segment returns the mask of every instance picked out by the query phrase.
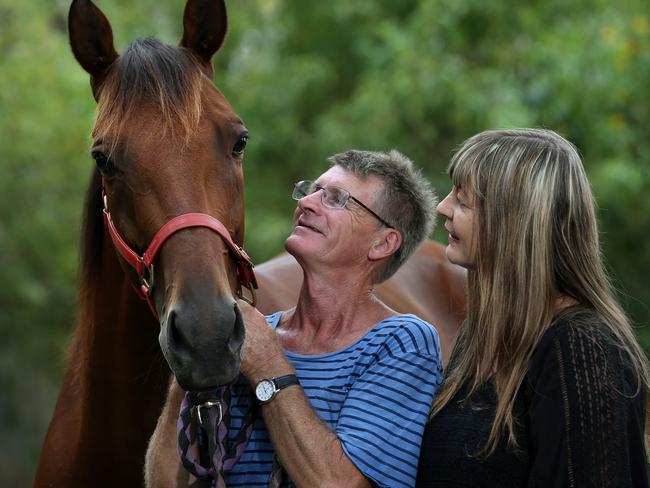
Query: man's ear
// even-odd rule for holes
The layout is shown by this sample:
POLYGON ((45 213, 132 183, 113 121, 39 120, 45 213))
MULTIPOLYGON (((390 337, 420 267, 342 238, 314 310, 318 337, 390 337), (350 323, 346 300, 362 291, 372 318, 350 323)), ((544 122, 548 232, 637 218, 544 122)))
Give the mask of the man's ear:
POLYGON ((372 261, 384 259, 395 253, 400 248, 402 241, 402 237, 400 232, 392 228, 386 228, 379 234, 369 251, 368 258, 372 261))

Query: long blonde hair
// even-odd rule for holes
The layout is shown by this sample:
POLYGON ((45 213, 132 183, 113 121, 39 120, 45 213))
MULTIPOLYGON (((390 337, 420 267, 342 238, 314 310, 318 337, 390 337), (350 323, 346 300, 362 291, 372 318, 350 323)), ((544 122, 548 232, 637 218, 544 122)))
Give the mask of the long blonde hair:
MULTIPOLYGON (((571 297, 580 304, 594 310, 611 330, 617 343, 629 356, 638 378, 639 391, 643 390, 649 399, 650 374, 646 356, 638 344, 628 320, 615 298, 601 259, 594 198, 578 152, 574 146, 553 131, 541 129, 518 129, 482 132, 465 141, 451 161, 448 171, 454 185, 474 197, 476 258, 476 267, 468 271, 468 300, 467 317, 454 347, 447 378, 431 409, 433 416, 462 390, 466 399, 471 397, 482 384, 492 380, 497 398, 496 413, 487 442, 481 453, 488 455, 495 449, 502 435, 506 434, 509 446, 516 447, 514 403, 537 345, 554 318, 557 297, 571 297)), ((648 411, 646 400, 646 425, 648 411)))

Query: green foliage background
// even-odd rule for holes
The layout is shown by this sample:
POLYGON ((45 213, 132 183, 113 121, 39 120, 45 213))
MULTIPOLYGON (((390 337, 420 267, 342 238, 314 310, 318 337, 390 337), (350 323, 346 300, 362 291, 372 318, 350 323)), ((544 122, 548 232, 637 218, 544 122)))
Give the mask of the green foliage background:
MULTIPOLYGON (((215 80, 250 129, 251 139, 246 157, 247 249, 258 263, 281 251, 293 206, 288 196, 293 181, 320 174, 327 156, 351 147, 381 150, 397 147, 421 165, 442 196, 450 189, 444 170, 454 147, 468 136, 490 127, 541 126, 556 129, 579 146, 599 203, 603 250, 624 304, 637 326, 644 346, 650 347, 649 321, 650 221, 650 14, 647 1, 561 0, 522 2, 514 0, 327 0, 229 0, 230 33, 222 52, 217 56, 215 80)), ((94 106, 87 77, 68 51, 66 27, 68 0, 0 0, 0 439, 0 486, 29 486, 59 385, 74 310, 80 215, 83 195, 92 165, 88 153, 94 106)), ((112 21, 119 51, 135 38, 152 35, 174 44, 180 37, 182 0, 100 0, 99 4, 112 21)))

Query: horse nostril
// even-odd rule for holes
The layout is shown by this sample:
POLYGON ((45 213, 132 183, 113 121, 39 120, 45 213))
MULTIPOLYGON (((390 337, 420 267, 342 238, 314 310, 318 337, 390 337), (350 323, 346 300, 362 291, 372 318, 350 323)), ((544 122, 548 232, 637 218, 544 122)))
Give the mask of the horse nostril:
POLYGON ((243 318, 239 309, 239 308, 235 302, 234 308, 235 318, 233 326, 233 331, 228 341, 228 346, 231 352, 235 353, 239 352, 241 348, 244 341, 245 333, 245 328, 243 318))
POLYGON ((170 345, 171 345, 175 348, 186 348, 188 345, 185 340, 183 334, 180 332, 177 321, 177 315, 175 311, 171 310, 169 314, 168 321, 168 325, 170 345))

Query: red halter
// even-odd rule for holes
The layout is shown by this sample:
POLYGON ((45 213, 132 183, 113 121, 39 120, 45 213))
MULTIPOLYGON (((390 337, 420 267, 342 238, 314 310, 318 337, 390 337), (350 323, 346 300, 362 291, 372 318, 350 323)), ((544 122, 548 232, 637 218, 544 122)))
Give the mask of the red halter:
POLYGON ((151 296, 151 291, 154 284, 154 262, 164 242, 177 232, 183 229, 193 227, 204 227, 210 229, 219 235, 230 250, 236 261, 236 270, 238 281, 237 296, 255 306, 256 296, 254 290, 258 288, 252 262, 243 248, 236 245, 233 241, 228 231, 220 221, 210 215, 199 213, 188 213, 175 217, 163 225, 153 238, 146 251, 140 256, 129 247, 121 237, 114 224, 107 206, 107 198, 102 184, 103 212, 104 222, 113 243, 117 251, 136 272, 138 276, 138 286, 133 286, 139 297, 146 300, 154 316, 158 319, 158 315, 151 296), (247 288, 251 294, 250 300, 242 294, 242 287, 247 288))

